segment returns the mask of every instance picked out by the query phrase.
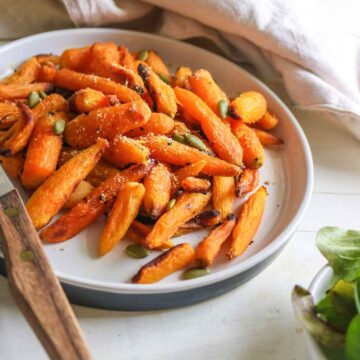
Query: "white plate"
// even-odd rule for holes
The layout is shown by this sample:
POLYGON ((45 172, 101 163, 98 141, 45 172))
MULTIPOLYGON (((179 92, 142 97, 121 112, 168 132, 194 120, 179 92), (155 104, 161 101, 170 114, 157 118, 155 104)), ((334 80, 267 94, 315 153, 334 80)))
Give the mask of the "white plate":
MULTIPOLYGON (((127 46, 131 51, 146 48, 155 49, 175 69, 180 65, 186 65, 193 69, 204 68, 210 71, 220 85, 230 96, 234 96, 245 90, 258 90, 266 97, 270 110, 276 114, 281 121, 275 133, 285 140, 285 145, 274 150, 266 151, 266 160, 261 172, 261 183, 267 182, 269 194, 265 213, 260 229, 252 244, 243 256, 229 262, 222 255, 216 264, 211 267, 211 275, 187 281, 181 281, 179 272, 154 285, 132 285, 129 280, 141 266, 157 255, 156 252, 146 259, 136 260, 128 258, 123 251, 129 241, 123 241, 110 254, 98 259, 96 253, 97 243, 104 220, 103 218, 74 238, 63 243, 52 245, 45 245, 46 252, 57 275, 63 283, 92 289, 124 294, 149 294, 173 292, 187 290, 219 282, 241 273, 257 265, 281 248, 291 236, 308 206, 312 190, 313 179, 312 158, 308 143, 296 119, 278 97, 257 79, 239 67, 225 59, 202 49, 180 42, 148 34, 112 29, 73 29, 45 33, 22 39, 6 45, 0 48, 0 74, 5 74, 30 56, 43 53, 59 54, 67 48, 84 46, 99 41, 110 41, 127 46)), ((206 232, 201 231, 175 239, 175 243, 186 242, 196 245, 206 232)), ((240 201, 235 208, 239 209, 240 201)))

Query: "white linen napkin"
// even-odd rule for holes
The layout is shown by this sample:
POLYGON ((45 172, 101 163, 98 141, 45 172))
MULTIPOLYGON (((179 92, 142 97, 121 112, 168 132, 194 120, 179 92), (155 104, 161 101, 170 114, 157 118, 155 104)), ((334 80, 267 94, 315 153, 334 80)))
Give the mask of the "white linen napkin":
POLYGON ((54 28, 69 27, 69 19, 59 5, 63 3, 73 23, 77 26, 117 26, 156 32, 164 36, 180 39, 205 38, 212 40, 228 57, 246 67, 250 64, 254 73, 284 98, 289 98, 293 108, 311 112, 315 121, 318 116, 336 119, 360 139, 360 28, 359 24, 360 4, 359 0, 286 0, 147 0, 143 2, 135 0, 63 0, 59 2, 52 0, 36 0, 39 6, 34 7, 32 2, 25 0, 1 0, 0 5, 0 37, 16 34, 23 36, 27 33, 43 31, 54 28))

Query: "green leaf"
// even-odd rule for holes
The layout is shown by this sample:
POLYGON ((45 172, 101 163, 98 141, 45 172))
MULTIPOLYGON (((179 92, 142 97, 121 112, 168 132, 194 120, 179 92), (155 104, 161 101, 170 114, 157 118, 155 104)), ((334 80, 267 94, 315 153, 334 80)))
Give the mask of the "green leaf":
POLYGON ((329 348, 340 348, 344 346, 345 338, 345 334, 342 333, 333 328, 315 314, 315 307, 313 299, 309 292, 299 286, 295 286, 292 293, 292 300, 294 309, 297 317, 307 331, 309 331, 318 342, 322 345, 329 348))
POLYGON ((316 245, 320 251, 328 261, 330 265, 333 269, 336 275, 348 281, 353 281, 360 277, 360 232, 355 230, 348 230, 335 227, 323 227, 318 233, 316 237, 316 245))
POLYGON ((359 360, 360 358, 360 314, 359 314, 354 317, 349 326, 346 335, 345 346, 345 350, 346 356, 348 360, 359 360))
POLYGON ((343 280, 339 280, 320 302, 316 306, 316 311, 319 316, 331 326, 340 331, 345 333, 349 324, 354 316, 357 314, 354 297, 354 284, 343 280))

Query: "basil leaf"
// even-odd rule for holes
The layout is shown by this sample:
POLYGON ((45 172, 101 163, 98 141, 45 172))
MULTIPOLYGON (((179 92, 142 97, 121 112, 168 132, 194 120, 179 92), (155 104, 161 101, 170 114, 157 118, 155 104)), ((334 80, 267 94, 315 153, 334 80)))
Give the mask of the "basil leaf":
POLYGON ((320 344, 326 347, 333 348, 340 348, 344 346, 345 338, 345 334, 342 333, 333 328, 315 314, 315 307, 313 299, 309 292, 299 286, 295 286, 292 293, 292 301, 295 312, 298 319, 320 344))
POLYGON ((316 244, 319 250, 328 261, 335 273, 339 277, 348 281, 353 281, 360 277, 360 232, 355 230, 347 230, 335 227, 323 227, 318 233, 316 237, 316 244))
POLYGON ((356 283, 355 281, 354 292, 354 296, 356 307, 359 314, 360 312, 360 279, 357 279, 356 283))
POLYGON ((340 331, 345 333, 352 319, 357 313, 354 297, 354 284, 343 280, 339 280, 320 302, 316 306, 316 312, 320 317, 322 319, 331 326, 340 331))
POLYGON ((346 334, 345 347, 345 353, 348 360, 359 360, 360 358, 360 313, 353 318, 353 319, 350 324, 346 334))

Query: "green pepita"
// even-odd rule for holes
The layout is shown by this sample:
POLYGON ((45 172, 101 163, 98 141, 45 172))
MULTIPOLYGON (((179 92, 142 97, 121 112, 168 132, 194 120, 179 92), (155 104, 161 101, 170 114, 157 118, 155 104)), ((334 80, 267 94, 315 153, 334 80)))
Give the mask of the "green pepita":
POLYGON ((4 210, 5 214, 10 217, 15 217, 19 215, 19 212, 17 208, 11 207, 6 207, 4 210))
POLYGON ((209 274, 209 270, 206 268, 189 268, 191 269, 187 269, 183 274, 183 278, 184 280, 188 280, 200 277, 205 276, 209 274))
POLYGON ((175 205, 176 203, 176 199, 174 198, 170 200, 167 206, 167 211, 171 210, 175 205))
POLYGON ((38 92, 41 98, 44 99, 48 96, 43 90, 41 90, 38 92))
POLYGON ((170 84, 170 80, 169 80, 168 76, 165 75, 160 73, 157 73, 157 74, 160 78, 162 80, 167 84, 170 84))
POLYGON ((33 91, 29 93, 28 100, 28 105, 31 109, 35 107, 41 100, 41 98, 38 92, 33 91))
POLYGON ((29 250, 23 250, 22 252, 21 250, 20 257, 21 259, 26 262, 31 262, 35 260, 35 255, 33 251, 29 250))
POLYGON ((148 51, 145 49, 144 49, 140 51, 138 55, 138 59, 141 61, 146 61, 148 57, 148 51))
POLYGON ((172 136, 172 138, 173 140, 183 144, 186 144, 186 141, 184 136, 177 133, 174 133, 172 136))
POLYGON ((228 102, 225 100, 220 100, 218 103, 218 108, 222 119, 225 119, 227 117, 228 111, 228 102))
POLYGON ((186 133, 184 136, 186 141, 190 146, 198 149, 199 150, 204 151, 206 150, 206 146, 202 140, 196 136, 190 133, 186 133))
POLYGON ((139 259, 147 257, 151 252, 146 248, 140 244, 131 244, 126 247, 125 251, 128 256, 137 259, 139 259))
POLYGON ((64 132, 66 123, 65 120, 57 120, 54 124, 54 132, 56 135, 60 135, 64 132))

